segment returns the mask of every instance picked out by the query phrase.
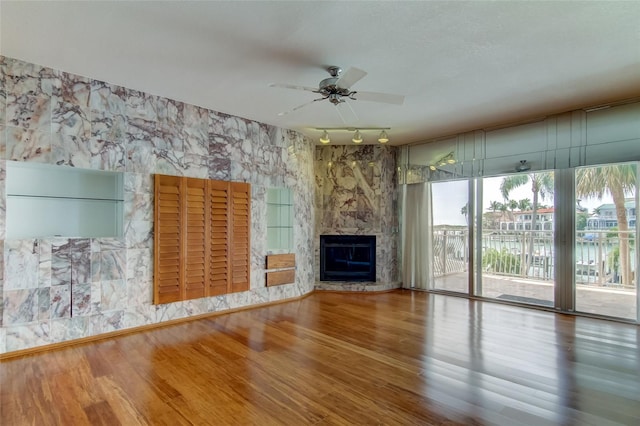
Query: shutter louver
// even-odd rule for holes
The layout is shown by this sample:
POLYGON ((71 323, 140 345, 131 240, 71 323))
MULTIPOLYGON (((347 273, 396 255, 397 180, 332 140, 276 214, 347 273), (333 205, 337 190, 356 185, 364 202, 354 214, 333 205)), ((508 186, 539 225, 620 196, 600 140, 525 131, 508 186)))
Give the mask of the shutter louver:
POLYGON ((182 268, 181 243, 182 236, 181 227, 180 186, 180 178, 171 176, 155 176, 155 207, 154 214, 155 228, 154 245, 155 249, 154 264, 154 276, 155 282, 154 301, 157 305, 181 300, 181 281, 180 272, 182 268))

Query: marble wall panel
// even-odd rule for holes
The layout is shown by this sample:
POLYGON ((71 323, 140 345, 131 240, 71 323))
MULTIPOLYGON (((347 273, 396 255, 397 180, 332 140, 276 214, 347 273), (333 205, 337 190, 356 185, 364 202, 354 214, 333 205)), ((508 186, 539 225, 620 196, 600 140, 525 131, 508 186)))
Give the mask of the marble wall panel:
POLYGON ((38 249, 38 263, 39 261, 38 270, 38 288, 47 288, 51 286, 52 257, 52 242, 46 239, 37 240, 39 246, 38 249))
POLYGON ((27 94, 18 95, 14 93, 9 93, 6 97, 6 123, 10 126, 25 129, 48 131, 51 125, 51 98, 46 96, 38 96, 27 94))
MULTIPOLYGON (((0 160, 5 160, 6 158, 6 142, 7 128, 4 124, 0 124, 0 160)), ((2 100, 1 94, 0 93, 0 103, 2 100)), ((4 178, 3 177, 2 182, 4 182, 4 178)), ((3 112, 1 111, 0 111, 1 114, 3 112)))
POLYGON ((0 55, 0 126, 4 126, 6 123, 6 71, 7 65, 6 61, 6 57, 0 55))
POLYGON ((86 284, 75 284, 72 286, 71 303, 71 312, 74 317, 79 316, 86 316, 92 314, 91 297, 91 283, 86 284))
POLYGON ((64 284, 62 285, 53 286, 49 288, 50 294, 50 316, 52 319, 57 318, 71 318, 71 284, 64 284))
POLYGON ((92 282, 91 247, 91 240, 87 238, 83 238, 79 239, 71 239, 69 243, 70 245, 71 271, 71 284, 84 284, 92 282))
POLYGON ((10 326, 6 327, 5 348, 7 352, 15 351, 27 348, 41 346, 51 343, 49 334, 50 330, 49 320, 44 322, 41 322, 17 326, 10 326))
POLYGON ((30 239, 26 240, 7 240, 4 244, 4 267, 5 277, 3 289, 5 291, 21 289, 30 289, 38 287, 38 277, 39 261, 38 244, 37 240, 30 239))
MULTIPOLYGON (((6 237, 6 162, 0 159, 0 241, 4 241, 6 237)), ((4 267, 0 265, 0 280, 4 275, 4 267)), ((2 143, 2 130, 2 126, 0 126, 0 143, 2 143)), ((0 249, 3 250, 4 248, 3 244, 0 243, 0 249)), ((0 259, 4 258, 3 254, 0 259)))
POLYGON ((106 333, 116 331, 124 328, 124 311, 122 310, 104 313, 101 317, 101 332, 106 333))
MULTIPOLYGON (((0 353, 4 353, 7 352, 6 339, 7 329, 3 327, 0 327, 0 353)), ((0 301, 0 306, 1 304, 1 299, 0 301)))
MULTIPOLYGON (((1 159, 68 165, 82 168, 125 171, 124 237, 119 239, 77 239, 61 238, 6 242, 1 234, 2 264, 6 266, 0 286, 0 352, 16 350, 209 312, 220 311, 298 296, 313 290, 314 278, 314 149, 310 141, 297 133, 133 90, 0 56, 0 77, 5 83, 0 86, 0 98, 5 97, 0 114, 0 126, 1 159), (252 213, 251 291, 159 306, 152 305, 153 253, 153 173, 250 182, 253 188, 252 213), (264 283, 264 262, 266 238, 266 213, 263 205, 266 187, 291 187, 295 195, 294 241, 297 259, 296 284, 266 289, 264 283)), ((4 224, 4 205, 7 195, 0 189, 0 221, 4 224)), ((4 169, 4 162, 0 162, 0 174, 4 169)))
POLYGON ((4 57, 6 80, 5 79, 7 93, 20 94, 28 94, 36 96, 52 96, 58 93, 61 84, 58 73, 55 70, 12 58, 4 57))
POLYGON ((71 243, 69 239, 61 239, 53 239, 51 245, 52 249, 51 272, 51 286, 70 284, 72 277, 71 243))
POLYGON ((124 206, 124 217, 126 222, 135 221, 153 221, 153 210, 154 206, 153 201, 153 195, 148 193, 130 192, 126 191, 124 197, 125 201, 124 206))
POLYGON ((183 175, 186 176, 195 178, 206 179, 209 177, 210 172, 209 168, 210 164, 210 159, 208 155, 202 155, 187 153, 185 153, 183 158, 184 170, 183 175))
POLYGON ((169 148, 174 150, 183 151, 184 145, 184 140, 182 136, 184 129, 184 113, 185 105, 181 102, 165 98, 156 98, 156 111, 157 131, 165 142, 164 148, 169 148))
POLYGON ((11 290, 3 292, 3 326, 8 326, 36 322, 38 318, 38 289, 21 289, 19 290, 11 290))
POLYGON ((46 321, 51 319, 51 288, 49 287, 38 288, 38 295, 37 293, 38 301, 38 321, 46 321))
POLYGON ((6 137, 5 146, 6 144, 6 159, 16 161, 26 161, 42 163, 51 163, 51 135, 50 131, 43 131, 36 129, 27 129, 8 126, 5 133, 6 137))
MULTIPOLYGON (((389 147, 368 145, 359 147, 342 146, 316 147, 314 158, 316 177, 317 195, 315 199, 316 220, 314 263, 316 267, 316 279, 319 279, 319 235, 324 234, 376 235, 376 283, 367 283, 377 289, 398 285, 397 250, 398 229, 392 225, 397 224, 397 203, 395 150, 389 147)), ((338 290, 352 290, 361 291, 359 286, 354 286, 349 283, 336 284, 328 283, 320 283, 315 287, 323 290, 333 286, 338 290)))
POLYGON ((153 221, 130 221, 125 224, 125 236, 126 244, 128 249, 145 249, 143 248, 151 249, 153 246, 153 221))
POLYGON ((153 195, 154 191, 154 179, 152 174, 125 173, 124 188, 125 193, 131 193, 153 195))
POLYGON ((101 310, 103 313, 108 311, 121 310, 125 309, 127 306, 127 293, 126 280, 120 279, 121 280, 103 281, 101 283, 101 310))
POLYGON ((152 324, 156 322, 156 313, 155 306, 151 305, 148 303, 137 305, 124 311, 123 323, 123 327, 126 328, 137 327, 152 324))
MULTIPOLYGON (((127 299, 128 303, 127 308, 129 310, 139 310, 139 307, 151 305, 153 300, 153 283, 151 278, 144 279, 135 277, 135 278, 127 278, 127 299)), ((155 320, 155 312, 153 316, 155 320)))
POLYGON ((90 107, 91 83, 89 79, 58 71, 60 82, 60 90, 52 97, 51 116, 51 162, 55 164, 86 168, 91 168, 92 158, 91 134, 90 107))

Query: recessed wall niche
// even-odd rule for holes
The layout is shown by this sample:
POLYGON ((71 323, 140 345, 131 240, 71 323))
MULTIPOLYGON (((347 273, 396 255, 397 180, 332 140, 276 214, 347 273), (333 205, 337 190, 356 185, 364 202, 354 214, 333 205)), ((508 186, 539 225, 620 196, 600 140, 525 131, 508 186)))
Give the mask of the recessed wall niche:
POLYGON ((286 251, 288 252, 293 250, 293 195, 291 189, 287 188, 267 188, 267 249, 271 251, 286 251))
POLYGON ((7 161, 6 188, 7 197, 6 216, 6 239, 39 238, 57 236, 79 238, 123 237, 123 173, 71 168, 71 167, 7 161))

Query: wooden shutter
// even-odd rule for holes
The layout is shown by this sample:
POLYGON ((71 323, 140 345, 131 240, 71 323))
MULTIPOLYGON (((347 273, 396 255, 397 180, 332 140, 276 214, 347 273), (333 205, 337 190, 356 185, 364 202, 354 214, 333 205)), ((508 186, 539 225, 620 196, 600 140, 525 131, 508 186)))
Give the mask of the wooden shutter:
POLYGON ((181 226, 180 189, 181 179, 178 177, 155 175, 155 203, 154 218, 155 224, 154 247, 155 252, 154 259, 154 303, 161 304, 181 300, 181 273, 182 269, 181 242, 182 237, 181 226))
POLYGON ((209 181, 210 214, 209 218, 210 230, 209 283, 209 290, 208 294, 211 296, 228 293, 230 287, 229 272, 230 268, 229 243, 229 197, 229 183, 222 181, 209 181))
POLYGON ((155 175, 154 247, 154 303, 158 304, 248 290, 250 286, 250 184, 236 183, 173 176, 155 175))
POLYGON ((249 290, 250 284, 250 200, 251 193, 250 185, 246 183, 231 182, 230 185, 231 207, 230 211, 231 217, 231 228, 232 232, 231 237, 231 292, 237 292, 249 290))
POLYGON ((185 210, 183 216, 183 227, 186 237, 183 241, 184 267, 183 271, 184 299, 191 299, 205 297, 206 291, 208 260, 207 227, 207 181, 202 179, 187 178, 183 180, 185 188, 182 206, 185 210))

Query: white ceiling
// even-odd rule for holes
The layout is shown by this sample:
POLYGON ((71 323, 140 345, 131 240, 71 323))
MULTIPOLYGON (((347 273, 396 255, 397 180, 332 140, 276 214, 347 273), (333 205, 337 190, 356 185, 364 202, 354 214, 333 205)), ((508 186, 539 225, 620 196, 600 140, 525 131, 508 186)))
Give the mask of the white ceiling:
MULTIPOLYGON (((406 95, 403 106, 360 101, 350 102, 356 117, 346 113, 348 127, 388 127, 392 145, 411 143, 465 131, 527 120, 550 114, 640 96, 640 1, 503 2, 396 2, 392 1, 204 2, 30 2, 0 2, 0 53, 16 58, 286 128, 298 130, 317 140, 321 133, 314 128, 345 126, 333 105, 323 100, 281 117, 276 114, 317 98, 315 93, 270 87, 270 82, 314 86, 327 77, 326 66, 356 67, 369 72, 352 89, 406 95)), ((332 133, 332 143, 349 143, 351 133, 332 133)), ((376 132, 365 133, 365 143, 375 143, 376 132)))

